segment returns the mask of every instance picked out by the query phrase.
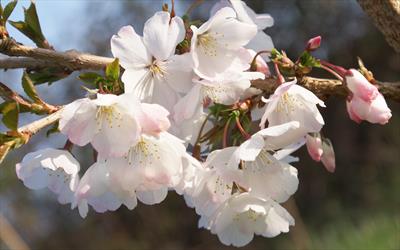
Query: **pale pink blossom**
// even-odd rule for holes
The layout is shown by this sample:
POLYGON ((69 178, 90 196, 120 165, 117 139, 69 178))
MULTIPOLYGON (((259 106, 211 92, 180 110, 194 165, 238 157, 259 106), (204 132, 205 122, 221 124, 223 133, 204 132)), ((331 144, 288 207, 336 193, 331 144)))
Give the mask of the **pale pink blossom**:
POLYGON ((345 81, 348 87, 354 96, 361 98, 362 100, 366 102, 370 102, 376 98, 378 96, 379 92, 376 86, 372 85, 360 72, 354 69, 349 69, 345 76, 345 81))
POLYGON ((359 124, 363 119, 371 123, 378 123, 383 125, 387 123, 392 116, 391 111, 387 105, 385 99, 382 94, 378 93, 378 95, 373 100, 369 102, 362 99, 356 96, 353 96, 350 101, 346 102, 348 112, 351 119, 359 124))
POLYGON ((119 96, 110 94, 97 94, 96 99, 88 99, 90 98, 79 99, 66 106, 63 110, 59 124, 59 128, 62 133, 68 136, 69 140, 76 145, 83 146, 89 143, 104 157, 111 156, 120 156, 126 153, 132 145, 140 139, 141 127, 136 116, 141 112, 140 104, 132 94, 124 94, 119 96))

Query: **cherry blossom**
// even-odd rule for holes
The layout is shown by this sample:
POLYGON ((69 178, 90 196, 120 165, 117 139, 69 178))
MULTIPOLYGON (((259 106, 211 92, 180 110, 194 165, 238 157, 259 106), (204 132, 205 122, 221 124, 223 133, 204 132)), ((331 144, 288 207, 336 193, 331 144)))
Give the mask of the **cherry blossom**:
POLYGON ((291 121, 298 121, 301 126, 297 129, 292 131, 292 136, 298 138, 298 140, 303 137, 308 133, 314 133, 319 132, 324 124, 324 121, 316 105, 323 107, 325 107, 324 102, 321 100, 310 91, 296 84, 298 79, 294 79, 294 80, 281 84, 268 99, 263 98, 263 100, 266 104, 265 112, 261 120, 260 127, 264 129, 267 119, 270 127, 291 121))
POLYGON ((114 35, 111 40, 111 49, 114 56, 119 58, 121 65, 125 70, 122 77, 126 93, 134 93, 142 102, 155 103, 160 104, 170 111, 179 97, 179 93, 183 93, 189 90, 191 86, 192 70, 192 61, 189 54, 181 55, 175 55, 175 47, 185 38, 185 30, 183 22, 181 18, 177 16, 171 18, 169 12, 159 11, 145 23, 142 37, 137 34, 132 26, 125 26, 120 29, 117 35, 114 35))
POLYGON ((392 116, 391 111, 388 107, 385 99, 382 94, 378 93, 378 94, 374 99, 369 102, 364 101, 363 99, 356 96, 353 96, 350 101, 346 101, 347 110, 351 119, 359 124, 363 120, 373 123, 378 123, 383 125, 387 123, 392 116))
POLYGON ((232 245, 238 247, 246 246, 253 238, 254 234, 266 237, 275 237, 281 233, 285 233, 289 231, 289 226, 294 226, 294 219, 286 210, 277 203, 270 199, 262 199, 248 193, 234 194, 230 199, 228 199, 210 216, 202 216, 199 222, 199 226, 211 230, 211 233, 216 234, 221 242, 226 245, 232 245))
POLYGON ((354 69, 350 69, 347 73, 345 77, 345 81, 352 94, 360 98, 364 101, 366 102, 370 102, 376 98, 378 96, 379 92, 377 88, 373 85, 358 71, 354 69))
POLYGON ((29 188, 36 190, 46 188, 46 187, 53 192, 58 195, 58 201, 63 204, 69 203, 73 201, 73 194, 77 187, 79 181, 79 177, 78 173, 80 169, 80 163, 67 151, 47 148, 41 150, 29 153, 24 157, 22 161, 16 165, 16 172, 19 179, 23 181, 24 185, 29 188))
POLYGON ((132 145, 136 143, 139 139, 141 131, 141 127, 136 116, 138 113, 142 112, 140 108, 140 104, 132 94, 124 94, 119 96, 110 94, 97 94, 96 99, 88 99, 90 98, 79 99, 66 106, 63 110, 59 124, 59 128, 62 133, 67 135, 70 141, 77 145, 82 146, 91 143, 98 153, 105 156, 120 156, 126 153, 132 145))
POLYGON ((231 8, 225 7, 216 12, 209 20, 198 28, 194 26, 190 26, 193 32, 193 36, 191 40, 191 53, 193 60, 195 73, 202 78, 212 78, 216 76, 216 74, 224 72, 231 64, 237 56, 238 50, 244 46, 256 35, 257 29, 256 25, 244 23, 237 20, 235 11, 231 8))
POLYGON ((244 1, 238 0, 221 0, 215 4, 211 10, 211 16, 215 13, 220 9, 224 7, 232 7, 235 11, 237 13, 237 17, 239 21, 249 24, 255 24, 258 31, 256 35, 245 47, 258 51, 267 50, 271 50, 274 46, 271 37, 264 33, 263 30, 274 25, 274 19, 268 14, 256 14, 244 1))

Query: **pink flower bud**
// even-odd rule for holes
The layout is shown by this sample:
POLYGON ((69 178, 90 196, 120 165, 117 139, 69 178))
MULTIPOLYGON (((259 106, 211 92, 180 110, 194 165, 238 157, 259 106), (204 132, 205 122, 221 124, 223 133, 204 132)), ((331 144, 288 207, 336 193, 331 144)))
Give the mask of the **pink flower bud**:
POLYGON ((347 86, 352 93, 356 96, 362 99, 366 102, 370 102, 378 96, 379 92, 376 86, 372 85, 360 72, 354 69, 350 69, 345 76, 345 81, 347 84, 347 86))
POLYGON ((311 158, 315 161, 319 162, 323 153, 322 144, 321 138, 319 134, 315 134, 311 135, 307 135, 306 138, 306 144, 308 152, 311 158))
POLYGON ((317 37, 312 38, 308 41, 306 49, 308 51, 313 51, 319 48, 321 44, 322 37, 321 36, 317 36, 317 37))
POLYGON ((333 147, 331 141, 328 139, 324 139, 324 140, 322 143, 323 153, 321 159, 321 161, 325 167, 327 171, 328 171, 332 173, 335 171, 336 164, 335 166, 335 155, 333 147))
POLYGON ((384 98, 383 95, 378 92, 378 94, 375 99, 370 102, 365 101, 359 97, 355 96, 349 101, 347 101, 347 108, 350 118, 358 123, 364 120, 368 121, 372 123, 386 124, 392 116, 391 111, 388 107, 384 98))

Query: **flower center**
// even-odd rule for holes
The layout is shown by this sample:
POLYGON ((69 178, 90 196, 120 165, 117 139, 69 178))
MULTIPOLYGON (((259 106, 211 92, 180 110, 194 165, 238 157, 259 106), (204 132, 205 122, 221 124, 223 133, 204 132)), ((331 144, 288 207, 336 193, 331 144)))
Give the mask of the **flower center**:
POLYGON ((126 158, 128 160, 128 164, 130 165, 134 164, 135 165, 141 164, 139 165, 145 164, 152 165, 154 160, 159 160, 160 156, 159 152, 158 145, 148 140, 146 140, 142 138, 135 146, 130 149, 126 158))
POLYGON ((294 112, 297 106, 301 106, 303 104, 297 100, 297 98, 292 95, 291 95, 286 92, 281 96, 276 109, 277 112, 284 112, 287 116, 294 112))
POLYGON ((197 41, 197 46, 198 46, 202 48, 204 53, 209 56, 217 56, 217 39, 209 33, 207 32, 198 36, 197 41))
POLYGON ((149 69, 153 77, 159 78, 159 79, 164 77, 166 73, 165 67, 165 63, 154 60, 152 64, 149 67, 149 69))
POLYGON ((250 209, 246 211, 241 213, 237 213, 234 217, 233 220, 236 221, 244 221, 251 220, 255 222, 258 219, 263 215, 259 213, 250 208, 250 209))
MULTIPOLYGON (((115 107, 111 105, 112 106, 99 106, 97 110, 96 117, 97 128, 100 132, 101 131, 103 126, 103 122, 106 121, 106 122, 110 128, 113 128, 114 122, 123 120, 123 116, 122 115, 115 107)), ((117 126, 120 127, 120 123, 118 123, 117 126)))

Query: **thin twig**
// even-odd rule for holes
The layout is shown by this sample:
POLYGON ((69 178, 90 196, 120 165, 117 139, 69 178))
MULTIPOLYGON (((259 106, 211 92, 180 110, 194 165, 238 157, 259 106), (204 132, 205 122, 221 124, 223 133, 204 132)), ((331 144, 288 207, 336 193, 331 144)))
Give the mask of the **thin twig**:
POLYGON ((35 121, 19 128, 18 132, 31 136, 35 134, 45 127, 46 127, 56 122, 61 118, 61 114, 63 110, 62 108, 57 111, 41 119, 35 121))
MULTIPOLYGON (((108 64, 112 63, 114 59, 105 57, 82 53, 75 50, 72 50, 64 52, 58 52, 53 50, 40 48, 34 48, 22 45, 19 44, 12 40, 0 40, 0 53, 10 56, 17 56, 28 57, 33 58, 39 60, 44 60, 53 64, 52 66, 64 67, 70 70, 81 70, 88 69, 99 70, 105 68, 108 64)), ((32 66, 36 66, 37 62, 31 61, 28 63, 32 63, 32 66)), ((26 60, 25 65, 29 62, 26 60)))

